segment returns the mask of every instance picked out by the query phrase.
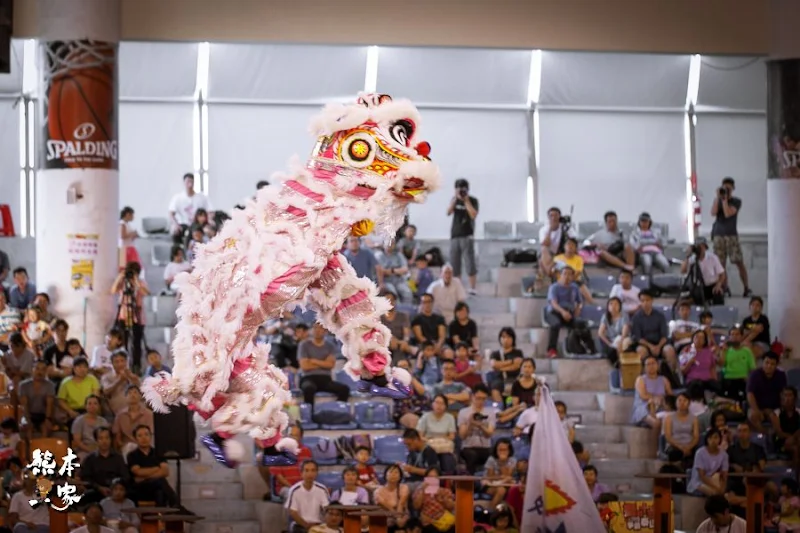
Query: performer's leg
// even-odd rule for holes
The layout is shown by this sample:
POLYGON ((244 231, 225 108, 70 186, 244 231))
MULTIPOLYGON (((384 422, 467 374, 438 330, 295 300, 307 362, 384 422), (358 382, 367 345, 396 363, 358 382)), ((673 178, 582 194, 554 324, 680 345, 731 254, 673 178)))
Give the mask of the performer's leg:
POLYGON ((410 375, 402 369, 392 369, 388 366, 391 358, 388 346, 392 334, 381 322, 381 316, 389 310, 390 306, 387 299, 377 296, 377 289, 371 281, 358 277, 352 267, 345 258, 336 253, 330 260, 316 282, 309 287, 310 302, 318 310, 318 320, 343 342, 342 353, 348 361, 344 369, 355 379, 361 379, 363 388, 377 395, 395 398, 404 398, 410 395, 410 375))

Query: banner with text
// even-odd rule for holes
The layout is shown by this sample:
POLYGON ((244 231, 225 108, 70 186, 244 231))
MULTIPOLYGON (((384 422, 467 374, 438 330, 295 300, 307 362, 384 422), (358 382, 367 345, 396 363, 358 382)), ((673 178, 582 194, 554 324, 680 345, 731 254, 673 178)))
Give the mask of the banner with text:
POLYGON ((768 109, 767 114, 769 147, 768 145, 769 171, 769 178, 800 178, 800 59, 772 60, 767 63, 768 95, 768 109))
POLYGON ((89 292, 93 291, 95 263, 98 253, 99 236, 95 234, 68 234, 68 251, 71 262, 71 285, 73 290, 89 292))

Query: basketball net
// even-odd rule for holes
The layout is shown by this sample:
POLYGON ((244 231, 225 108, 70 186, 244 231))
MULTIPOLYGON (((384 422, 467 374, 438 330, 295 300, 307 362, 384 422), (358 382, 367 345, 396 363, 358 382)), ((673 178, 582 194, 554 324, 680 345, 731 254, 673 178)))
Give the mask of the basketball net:
POLYGON ((99 41, 81 40, 77 41, 63 41, 44 43, 44 56, 47 68, 43 69, 45 83, 63 76, 68 76, 71 71, 86 69, 94 69, 113 66, 116 60, 116 44, 99 41))

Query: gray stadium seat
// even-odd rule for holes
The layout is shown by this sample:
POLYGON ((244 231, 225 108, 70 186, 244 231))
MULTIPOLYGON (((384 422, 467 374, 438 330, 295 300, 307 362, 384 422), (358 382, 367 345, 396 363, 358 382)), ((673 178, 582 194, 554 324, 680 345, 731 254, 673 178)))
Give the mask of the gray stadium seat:
POLYGON ((656 222, 652 222, 652 228, 660 230, 661 235, 664 239, 668 239, 669 235, 669 227, 668 223, 656 222))
POLYGON ((585 239, 592 235, 603 228, 604 224, 600 222, 595 222, 591 221, 589 222, 578 222, 577 227, 578 235, 579 239, 585 239))
POLYGON ((165 234, 169 233, 169 225, 167 219, 163 217, 144 217, 142 220, 142 228, 145 233, 150 234, 165 234))
POLYGON ((709 309, 713 315, 713 320, 712 324, 714 327, 725 328, 730 328, 738 323, 738 308, 731 306, 723 306, 711 306, 709 309))
POLYGON ((617 282, 616 277, 609 275, 605 276, 593 276, 589 287, 593 295, 599 297, 607 297, 613 287, 617 282))
POLYGON ((540 231, 544 224, 541 222, 534 222, 520 221, 515 224, 516 234, 516 238, 524 240, 538 240, 540 231))
POLYGON ((590 328, 595 329, 599 327, 602 317, 605 312, 605 307, 598 305, 586 305, 581 309, 581 313, 579 318, 585 320, 588 324, 590 328))
POLYGON ((631 222, 618 222, 618 228, 623 234, 626 241, 628 240, 633 230, 636 226, 636 224, 631 222))
POLYGON ((484 223, 484 239, 513 239, 513 227, 511 222, 499 221, 488 221, 484 223))
POLYGON ((169 263, 171 259, 170 255, 171 251, 171 245, 164 243, 154 243, 152 250, 152 264, 155 266, 165 266, 169 263))
POLYGON ((649 289, 650 285, 650 277, 643 275, 633 275, 632 285, 637 287, 641 290, 645 289, 649 289))
POLYGON ((160 296, 155 300, 156 306, 156 325, 164 327, 174 327, 177 322, 176 311, 178 303, 178 298, 174 296, 160 296))

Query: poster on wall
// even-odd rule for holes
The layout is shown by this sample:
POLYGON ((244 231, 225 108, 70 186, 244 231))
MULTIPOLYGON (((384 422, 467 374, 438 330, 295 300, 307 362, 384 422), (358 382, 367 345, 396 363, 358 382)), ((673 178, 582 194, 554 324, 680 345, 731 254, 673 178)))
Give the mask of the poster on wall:
POLYGON ((800 59, 767 61, 768 100, 767 123, 769 144, 768 151, 770 178, 800 178, 800 59))
POLYGON ((98 250, 99 236, 95 234, 68 234, 68 252, 70 260, 71 270, 70 277, 72 290, 86 292, 93 292, 95 260, 98 254, 98 250))
POLYGON ((44 102, 43 127, 46 139, 41 164, 44 169, 93 168, 118 169, 117 106, 116 83, 117 67, 117 44, 86 40, 73 41, 50 41, 42 44, 45 62, 44 75, 44 102))
POLYGON ((600 509, 601 517, 606 527, 607 533, 651 533, 654 531, 655 519, 655 513, 652 501, 622 501, 618 502, 611 502, 607 504, 600 509))

